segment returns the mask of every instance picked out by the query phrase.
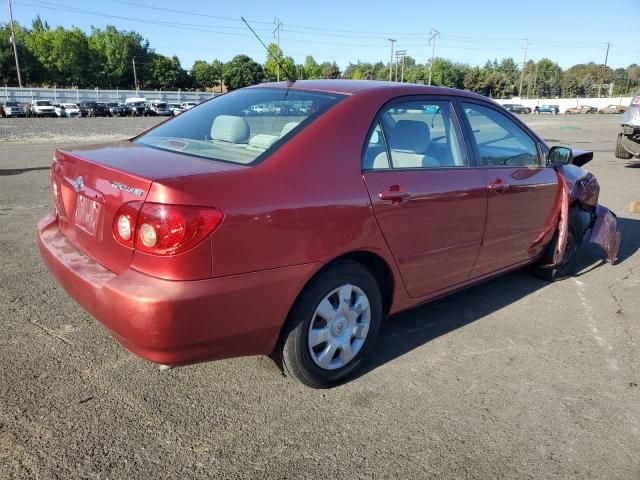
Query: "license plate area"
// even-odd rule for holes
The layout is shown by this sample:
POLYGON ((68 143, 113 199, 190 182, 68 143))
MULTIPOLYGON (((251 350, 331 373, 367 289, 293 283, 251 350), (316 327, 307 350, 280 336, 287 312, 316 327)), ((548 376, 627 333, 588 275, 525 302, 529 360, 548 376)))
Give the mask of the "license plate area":
POLYGON ((96 235, 98 225, 102 208, 102 205, 96 201, 78 194, 76 205, 75 216, 75 225, 80 229, 93 236, 96 235))

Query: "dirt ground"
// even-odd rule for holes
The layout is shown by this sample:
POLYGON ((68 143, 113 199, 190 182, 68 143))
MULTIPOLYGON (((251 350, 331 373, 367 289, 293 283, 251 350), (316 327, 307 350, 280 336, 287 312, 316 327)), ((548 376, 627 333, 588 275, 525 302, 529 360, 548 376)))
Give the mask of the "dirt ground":
POLYGON ((0 479, 316 478, 587 479, 640 479, 640 214, 629 212, 629 202, 640 201, 640 169, 614 157, 615 116, 526 116, 527 121, 550 142, 596 151, 594 161, 586 166, 601 182, 601 201, 617 213, 623 237, 618 265, 603 264, 596 248, 585 251, 579 276, 552 285, 533 278, 523 270, 388 319, 368 368, 356 380, 332 390, 310 390, 282 376, 269 359, 258 357, 233 359, 165 371, 126 352, 54 282, 41 263, 34 240, 36 221, 52 209, 47 170, 55 147, 61 143, 104 135, 125 137, 149 126, 149 119, 117 119, 41 120, 36 128, 19 120, 0 119, 0 238, 0 479))

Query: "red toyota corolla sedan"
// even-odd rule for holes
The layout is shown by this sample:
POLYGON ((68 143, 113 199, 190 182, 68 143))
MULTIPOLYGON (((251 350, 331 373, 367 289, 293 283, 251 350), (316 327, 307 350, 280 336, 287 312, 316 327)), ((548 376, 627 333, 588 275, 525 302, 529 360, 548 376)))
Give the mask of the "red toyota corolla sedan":
POLYGON ((592 241, 603 246, 614 262, 620 238, 614 215, 597 203, 598 187, 594 177, 578 167, 593 155, 560 147, 551 149, 518 119, 488 99, 463 91, 406 84, 362 81, 300 81, 293 84, 267 84, 235 91, 196 107, 131 140, 56 151, 51 170, 51 186, 56 211, 38 223, 38 242, 43 261, 71 296, 109 329, 120 343, 141 357, 163 364, 183 364, 243 355, 274 354, 286 373, 310 386, 325 387, 344 381, 371 354, 383 317, 529 264, 550 280, 573 273, 582 242, 592 241))

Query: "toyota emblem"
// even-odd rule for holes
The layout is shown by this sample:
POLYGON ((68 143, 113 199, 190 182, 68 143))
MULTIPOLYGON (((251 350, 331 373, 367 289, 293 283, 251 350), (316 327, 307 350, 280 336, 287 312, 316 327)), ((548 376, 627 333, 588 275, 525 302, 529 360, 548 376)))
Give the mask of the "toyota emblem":
POLYGON ((84 180, 82 176, 78 176, 75 180, 73 185, 76 192, 79 192, 84 186, 84 180))

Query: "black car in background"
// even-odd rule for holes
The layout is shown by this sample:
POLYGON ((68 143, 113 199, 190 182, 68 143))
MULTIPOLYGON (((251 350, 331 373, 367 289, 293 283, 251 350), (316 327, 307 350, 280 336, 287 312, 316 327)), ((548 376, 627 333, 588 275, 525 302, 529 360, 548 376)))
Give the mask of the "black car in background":
POLYGON ((532 110, 528 107, 526 107, 520 104, 503 104, 503 107, 508 111, 515 114, 530 114, 532 110))
POLYGON ((111 102, 111 103, 106 104, 106 108, 108 109, 110 116, 116 117, 117 116, 126 116, 130 113, 128 108, 125 105, 119 104, 115 102, 111 102))
POLYGON ((80 110, 83 117, 105 117, 110 115, 108 108, 104 105, 97 102, 83 102, 77 105, 80 110))

